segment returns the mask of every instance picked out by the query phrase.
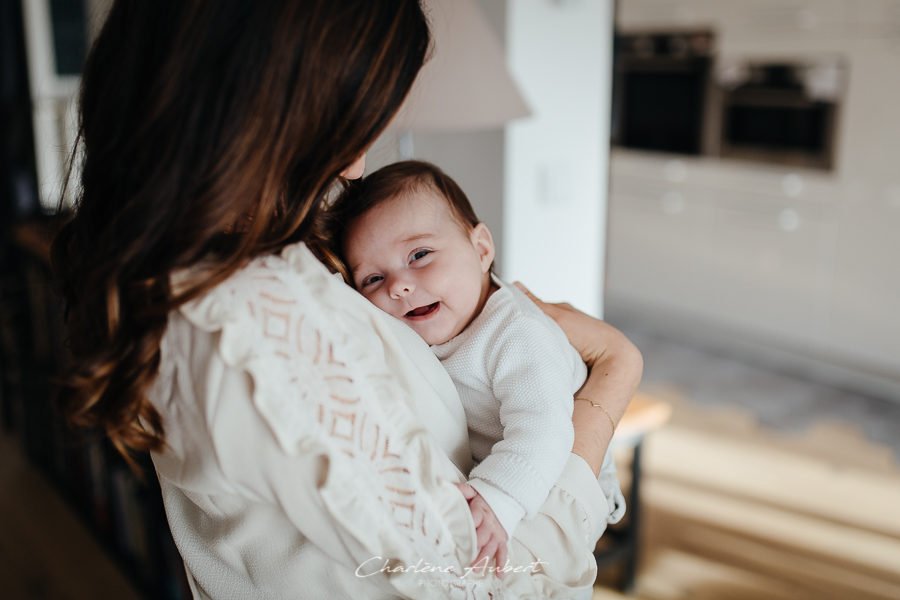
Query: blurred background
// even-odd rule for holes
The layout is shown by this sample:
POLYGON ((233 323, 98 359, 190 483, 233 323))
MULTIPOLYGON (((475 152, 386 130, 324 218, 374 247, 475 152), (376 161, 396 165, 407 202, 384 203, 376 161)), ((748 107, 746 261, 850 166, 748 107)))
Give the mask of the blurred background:
MULTIPOLYGON (((900 234, 900 118, 900 0, 429 0, 436 49, 400 116, 370 152, 368 170, 407 156, 435 162, 459 182, 498 241, 500 276, 523 281, 548 300, 567 300, 621 328, 645 354, 645 380, 616 440, 622 482, 629 495, 629 517, 600 540, 596 598, 900 598, 900 234)), ((188 598, 179 558, 170 538, 151 469, 145 483, 131 475, 103 439, 67 430, 52 407, 53 376, 64 361, 62 310, 48 267, 49 242, 77 193, 63 188, 76 130, 75 102, 82 62, 112 0, 0 0, 0 519, 0 595, 4 598, 188 598)))

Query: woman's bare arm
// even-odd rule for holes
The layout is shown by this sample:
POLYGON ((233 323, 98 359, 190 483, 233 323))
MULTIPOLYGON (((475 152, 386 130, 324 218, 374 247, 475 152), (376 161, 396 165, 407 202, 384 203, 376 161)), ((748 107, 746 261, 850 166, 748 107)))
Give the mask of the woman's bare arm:
POLYGON ((608 447, 614 432, 611 421, 617 424, 624 413, 639 384, 643 368, 643 360, 640 352, 634 344, 618 330, 601 320, 593 318, 567 304, 553 304, 543 302, 518 283, 518 287, 563 329, 572 345, 578 350, 589 369, 588 377, 575 397, 587 399, 591 402, 576 401, 574 405, 573 418, 575 437, 572 451, 582 457, 598 476, 608 447), (598 403, 602 408, 591 406, 598 403))

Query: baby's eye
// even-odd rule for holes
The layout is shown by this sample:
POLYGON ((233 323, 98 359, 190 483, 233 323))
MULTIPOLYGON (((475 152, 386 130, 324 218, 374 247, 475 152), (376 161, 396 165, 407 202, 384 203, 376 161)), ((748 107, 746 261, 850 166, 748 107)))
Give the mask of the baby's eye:
POLYGON ((423 258, 432 252, 431 250, 427 249, 420 249, 413 252, 410 256, 410 263, 414 262, 423 258))
POLYGON ((382 275, 370 275, 362 280, 360 287, 365 288, 383 279, 382 275))

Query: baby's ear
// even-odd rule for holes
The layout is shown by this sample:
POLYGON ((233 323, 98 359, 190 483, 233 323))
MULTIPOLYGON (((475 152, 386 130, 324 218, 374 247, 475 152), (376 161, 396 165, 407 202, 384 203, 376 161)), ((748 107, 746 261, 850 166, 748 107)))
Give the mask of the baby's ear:
POLYGON ((472 230, 470 234, 470 238, 478 254, 483 272, 488 272, 495 257, 495 249, 492 235, 488 227, 483 223, 478 223, 472 230))

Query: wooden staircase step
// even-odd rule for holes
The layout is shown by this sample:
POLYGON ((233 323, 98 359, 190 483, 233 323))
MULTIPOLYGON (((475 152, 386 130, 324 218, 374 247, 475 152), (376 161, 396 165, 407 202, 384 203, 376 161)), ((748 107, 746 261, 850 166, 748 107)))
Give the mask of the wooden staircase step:
MULTIPOLYGON (((648 438, 644 456, 643 499, 647 520, 646 562, 654 562, 654 549, 673 550, 702 561, 705 570, 741 572, 741 581, 769 581, 793 597, 842 598, 884 600, 900 598, 900 488, 900 473, 883 469, 869 470, 859 465, 845 465, 753 441, 750 436, 731 436, 670 425, 648 438)), ((747 597, 780 598, 774 593, 747 597)), ((642 599, 647 590, 638 582, 642 599)), ((652 593, 661 594, 661 582, 652 593)), ((667 560, 684 562, 684 556, 667 560)))
POLYGON ((721 436, 671 427, 658 432, 648 440, 644 464, 647 480, 663 479, 694 488, 779 508, 785 511, 816 518, 830 523, 849 526, 900 540, 900 471, 892 475, 851 467, 838 467, 826 461, 721 436))
MULTIPOLYGON (((789 548, 780 547, 769 542, 749 539, 744 535, 707 526, 703 523, 675 518, 670 514, 660 512, 653 518, 669 523, 670 530, 668 534, 673 539, 668 546, 693 556, 723 564, 787 588, 804 591, 803 597, 867 600, 894 600, 900 597, 900 584, 858 569, 856 565, 838 564, 789 548)), ((852 542, 844 546, 845 552, 852 553, 854 549, 852 542)))
POLYGON ((767 577, 709 559, 674 549, 667 549, 656 554, 651 562, 646 565, 637 583, 637 598, 643 600, 822 600, 822 596, 816 596, 800 587, 773 580, 767 577))

